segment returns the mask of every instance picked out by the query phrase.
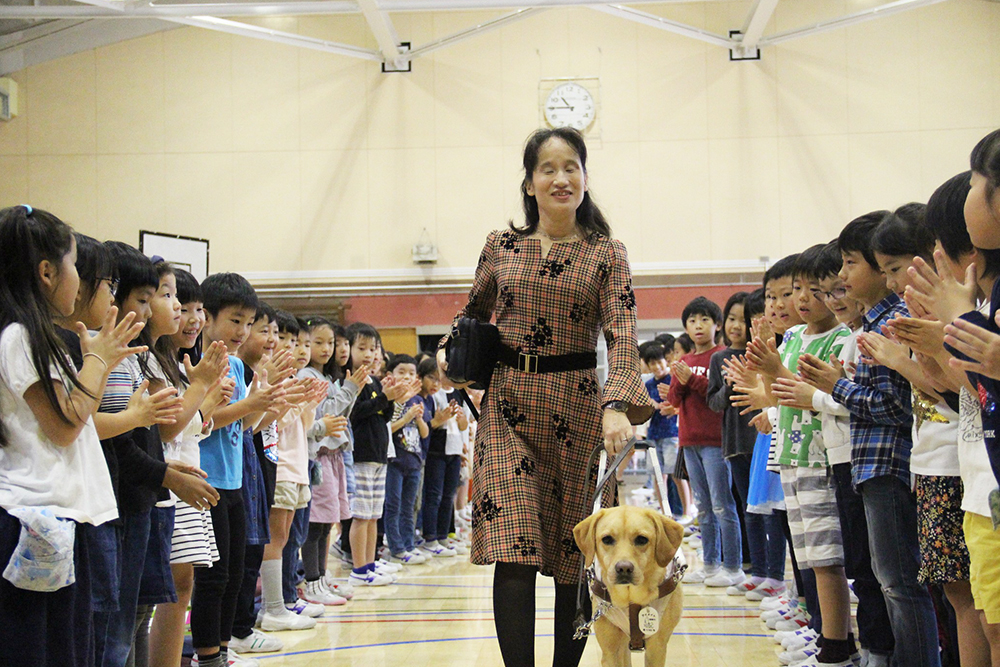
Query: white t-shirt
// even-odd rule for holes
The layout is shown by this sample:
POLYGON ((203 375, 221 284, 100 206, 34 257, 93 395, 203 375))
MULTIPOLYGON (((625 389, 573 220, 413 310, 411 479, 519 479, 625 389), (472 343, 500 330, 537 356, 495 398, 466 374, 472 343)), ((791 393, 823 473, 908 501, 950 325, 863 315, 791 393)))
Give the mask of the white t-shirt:
MULTIPOLYGON (((447 437, 445 449, 445 454, 449 456, 454 455, 461 455, 469 441, 468 429, 462 430, 458 427, 457 418, 453 418, 448 420, 445 425, 447 433, 447 437)), ((442 389, 437 392, 433 395, 435 403, 435 411, 443 409, 447 407, 449 403, 446 392, 442 389)), ((471 422, 471 413, 463 401, 461 407, 465 414, 466 419, 471 422)))
POLYGON ((913 446, 911 452, 910 469, 913 474, 932 476, 960 476, 960 471, 957 442, 959 415, 943 402, 937 402, 913 386, 912 396, 913 410, 913 421, 912 434, 913 446))
MULTIPOLYGON (((200 410, 199 409, 185 427, 183 431, 172 440, 163 442, 164 450, 164 459, 179 461, 200 468, 200 447, 198 443, 205 437, 202 433, 202 426, 203 422, 200 410)), ((182 385, 177 388, 179 396, 183 397, 186 387, 182 385)), ((150 360, 155 363, 155 359, 150 360)))
MULTIPOLYGON (((37 419, 24 398, 25 391, 40 380, 32 361, 27 331, 22 325, 15 323, 5 328, 0 336, 0 407, 10 443, 0 450, 0 507, 9 510, 19 507, 49 507, 56 516, 84 523, 98 525, 119 517, 110 476, 93 420, 89 418, 74 443, 67 447, 57 446, 46 437, 37 419)), ((52 366, 50 376, 62 383, 63 391, 70 388, 70 380, 61 376, 58 367, 52 366)))
POLYGON ((961 477, 964 486, 962 505, 962 510, 990 518, 989 494, 997 488, 997 480, 993 474, 984 440, 981 407, 977 397, 963 387, 960 392, 958 455, 961 477))

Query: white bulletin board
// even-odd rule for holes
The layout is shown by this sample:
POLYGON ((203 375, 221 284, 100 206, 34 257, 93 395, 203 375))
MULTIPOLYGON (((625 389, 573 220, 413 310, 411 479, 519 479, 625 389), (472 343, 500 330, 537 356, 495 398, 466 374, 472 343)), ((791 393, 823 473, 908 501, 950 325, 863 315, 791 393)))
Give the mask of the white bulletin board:
POLYGON ((189 272, 201 283, 209 274, 209 241, 205 239, 146 231, 140 231, 140 251, 148 257, 160 256, 173 265, 189 272))

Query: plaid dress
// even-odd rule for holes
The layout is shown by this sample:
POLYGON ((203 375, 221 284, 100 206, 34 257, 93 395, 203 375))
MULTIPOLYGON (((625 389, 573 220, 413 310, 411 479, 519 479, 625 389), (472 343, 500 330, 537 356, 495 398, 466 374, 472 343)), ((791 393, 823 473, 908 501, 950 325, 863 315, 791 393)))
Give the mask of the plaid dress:
POLYGON ((474 448, 472 561, 477 564, 504 562, 532 565, 558 583, 573 584, 579 578, 580 554, 572 535, 573 526, 588 515, 596 481, 596 468, 588 473, 585 466, 592 449, 603 443, 602 404, 615 399, 629 403, 632 423, 647 421, 653 409, 640 379, 636 331, 636 306, 627 254, 622 243, 595 233, 581 241, 554 244, 543 260, 539 240, 522 237, 510 231, 491 232, 481 255, 468 302, 459 316, 489 321, 494 314, 503 343, 517 350, 538 355, 557 355, 595 350, 602 329, 608 344, 609 381, 601 389, 595 369, 539 374, 524 373, 499 364, 484 399, 474 448))

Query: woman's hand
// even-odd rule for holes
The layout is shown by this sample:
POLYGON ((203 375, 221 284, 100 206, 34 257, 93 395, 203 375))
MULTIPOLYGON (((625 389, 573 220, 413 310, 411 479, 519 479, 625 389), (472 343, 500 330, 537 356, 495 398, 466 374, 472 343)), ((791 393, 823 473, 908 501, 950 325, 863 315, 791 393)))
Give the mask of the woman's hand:
POLYGON ((134 312, 129 312, 123 317, 121 322, 116 324, 118 309, 113 305, 109 310, 103 326, 94 337, 90 335, 85 325, 81 322, 76 323, 76 332, 80 338, 82 354, 94 354, 105 363, 108 371, 112 370, 124 359, 130 355, 140 353, 149 349, 145 346, 130 347, 130 343, 136 338, 144 327, 143 322, 135 322, 136 316, 134 312))
POLYGON ((772 385, 772 393, 777 398, 780 405, 802 410, 813 410, 812 398, 817 389, 803 381, 799 375, 792 378, 778 378, 772 385))
POLYGON ((626 414, 606 407, 603 414, 604 447, 610 457, 614 457, 622 450, 633 434, 633 428, 626 414))

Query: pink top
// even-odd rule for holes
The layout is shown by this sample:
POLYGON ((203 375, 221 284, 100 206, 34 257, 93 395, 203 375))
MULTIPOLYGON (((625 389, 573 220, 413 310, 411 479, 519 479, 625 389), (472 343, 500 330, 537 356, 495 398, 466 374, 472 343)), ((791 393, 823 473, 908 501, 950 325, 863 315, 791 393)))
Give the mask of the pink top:
POLYGON ((294 417, 287 426, 278 430, 278 460, 276 476, 276 480, 304 484, 309 484, 308 469, 308 448, 305 430, 300 417, 294 417))

